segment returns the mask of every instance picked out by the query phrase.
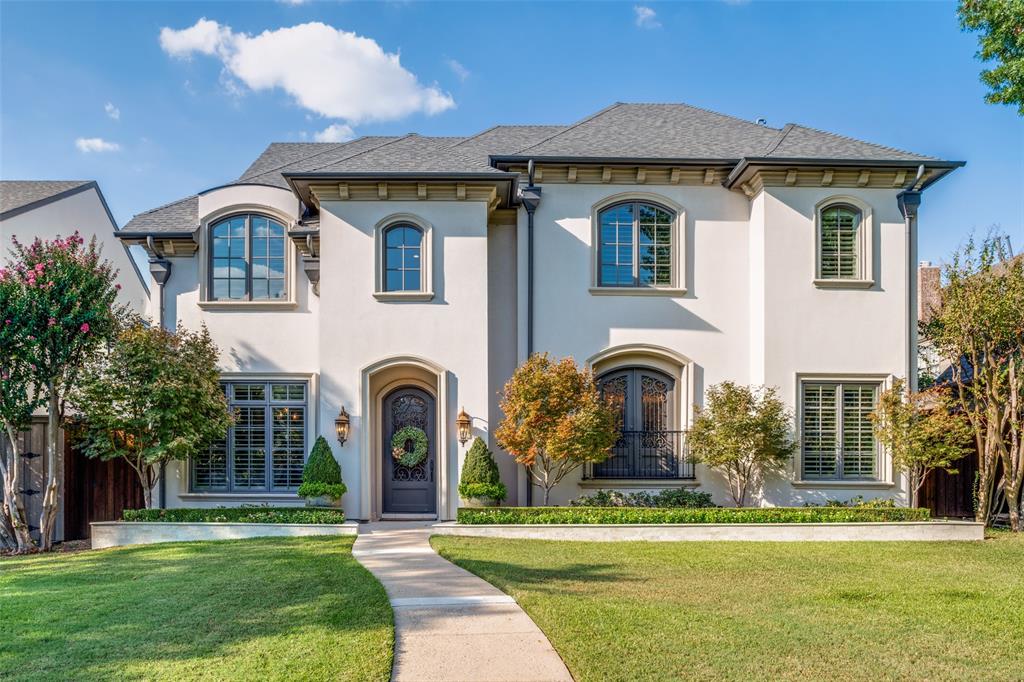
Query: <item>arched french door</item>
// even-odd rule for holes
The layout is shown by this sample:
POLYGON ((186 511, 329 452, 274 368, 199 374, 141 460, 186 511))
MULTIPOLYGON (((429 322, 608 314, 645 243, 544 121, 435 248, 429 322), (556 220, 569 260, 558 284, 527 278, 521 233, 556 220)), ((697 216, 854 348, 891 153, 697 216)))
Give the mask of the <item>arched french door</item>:
MULTIPOLYGON (((436 409, 434 397, 422 388, 407 386, 393 390, 385 396, 382 406, 382 469, 382 513, 406 513, 435 514, 437 501, 435 469, 436 451, 436 409), (404 466, 394 456, 392 450, 392 439, 397 432, 407 426, 415 427, 425 431, 428 441, 428 453, 426 459, 413 467, 404 466)), ((411 443, 406 443, 405 448, 411 448, 411 443)))
POLYGON ((630 367, 613 370, 600 376, 598 381, 603 397, 611 403, 619 417, 620 438, 614 447, 612 456, 603 462, 592 466, 591 472, 592 478, 629 479, 660 479, 681 477, 682 432, 676 429, 676 400, 675 379, 659 371, 644 367, 630 367))

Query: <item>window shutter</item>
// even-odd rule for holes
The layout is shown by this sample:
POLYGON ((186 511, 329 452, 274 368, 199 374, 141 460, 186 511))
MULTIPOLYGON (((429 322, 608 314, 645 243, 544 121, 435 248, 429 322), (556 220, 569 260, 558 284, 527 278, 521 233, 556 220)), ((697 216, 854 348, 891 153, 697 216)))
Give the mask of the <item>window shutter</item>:
POLYGON ((239 489, 266 487, 266 466, 265 407, 239 407, 236 411, 236 422, 233 436, 233 468, 234 488, 239 489))
POLYGON ((845 206, 835 206, 822 210, 820 221, 820 277, 824 279, 855 279, 860 277, 859 264, 859 253, 861 216, 860 212, 845 206))
POLYGON ((875 478, 876 446, 872 425, 868 417, 875 407, 875 387, 870 385, 843 385, 843 476, 850 478, 875 478))
POLYGON ((293 488, 301 485, 305 451, 305 409, 301 407, 274 407, 273 412, 272 437, 273 444, 272 455, 273 485, 276 488, 293 488))
POLYGON ((838 416, 838 407, 836 398, 837 384, 827 384, 809 383, 803 385, 803 475, 808 478, 830 478, 836 475, 838 416))

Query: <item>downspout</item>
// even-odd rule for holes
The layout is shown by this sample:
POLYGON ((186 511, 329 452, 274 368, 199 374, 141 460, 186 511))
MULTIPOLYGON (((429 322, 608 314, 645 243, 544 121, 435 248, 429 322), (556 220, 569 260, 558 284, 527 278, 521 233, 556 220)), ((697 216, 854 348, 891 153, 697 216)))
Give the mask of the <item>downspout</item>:
MULTIPOLYGON (((157 250, 154 239, 151 235, 147 240, 147 251, 150 255, 149 261, 149 270, 157 289, 157 305, 156 318, 161 329, 165 328, 165 285, 171 275, 171 263, 157 250)), ((166 463, 161 461, 159 479, 159 508, 166 508, 166 463)))
MULTIPOLYGON (((534 351, 534 214, 541 200, 541 188, 534 185, 534 178, 535 162, 531 159, 528 163, 528 187, 520 189, 519 198, 527 213, 528 220, 527 225, 527 341, 526 345, 527 357, 531 356, 534 351)), ((527 470, 526 506, 532 506, 532 493, 533 485, 527 470)))
POLYGON ((917 246, 916 234, 918 213, 921 200, 921 192, 918 188, 925 170, 924 165, 920 165, 912 189, 900 192, 897 196, 897 202, 905 223, 905 245, 907 272, 905 307, 906 326, 905 331, 905 349, 907 354, 906 373, 906 381, 909 391, 916 391, 918 382, 917 371, 917 351, 916 286, 916 268, 917 246))

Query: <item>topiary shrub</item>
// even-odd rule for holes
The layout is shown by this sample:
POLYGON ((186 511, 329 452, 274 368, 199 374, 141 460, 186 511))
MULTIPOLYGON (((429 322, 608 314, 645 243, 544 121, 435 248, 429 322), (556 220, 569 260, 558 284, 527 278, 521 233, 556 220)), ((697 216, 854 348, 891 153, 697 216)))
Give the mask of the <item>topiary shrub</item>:
POLYGON ((347 490, 341 478, 341 469, 333 455, 330 447, 325 438, 320 436, 316 441, 303 470, 302 483, 298 490, 298 495, 307 499, 325 497, 338 501, 347 490))
POLYGON ((500 502, 507 496, 507 490, 505 486, 500 480, 500 475, 495 461, 492 454, 482 439, 477 436, 468 452, 463 467, 458 489, 461 497, 465 499, 484 498, 490 499, 500 502))

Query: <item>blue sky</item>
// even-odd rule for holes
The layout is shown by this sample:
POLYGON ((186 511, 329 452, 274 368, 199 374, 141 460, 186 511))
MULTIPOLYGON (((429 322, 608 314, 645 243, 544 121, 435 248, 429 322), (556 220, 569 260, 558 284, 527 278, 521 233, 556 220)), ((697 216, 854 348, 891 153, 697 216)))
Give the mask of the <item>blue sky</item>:
POLYGON ((970 231, 1000 225, 1024 251, 1024 121, 1009 107, 984 104, 974 36, 960 32, 953 2, 784 3, 734 0, 690 3, 430 3, 426 2, 94 3, 2 3, 0 15, 0 175, 5 179, 97 178, 120 225, 136 213, 236 178, 270 141, 313 140, 318 135, 404 134, 463 135, 500 123, 570 123, 613 102, 680 101, 753 120, 763 116, 774 128, 793 122, 969 164, 927 191, 922 207, 920 258, 941 261, 970 231), (338 30, 303 26, 316 21, 338 30), (269 40, 252 39, 269 30, 269 40))

